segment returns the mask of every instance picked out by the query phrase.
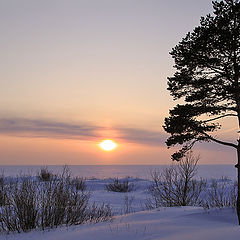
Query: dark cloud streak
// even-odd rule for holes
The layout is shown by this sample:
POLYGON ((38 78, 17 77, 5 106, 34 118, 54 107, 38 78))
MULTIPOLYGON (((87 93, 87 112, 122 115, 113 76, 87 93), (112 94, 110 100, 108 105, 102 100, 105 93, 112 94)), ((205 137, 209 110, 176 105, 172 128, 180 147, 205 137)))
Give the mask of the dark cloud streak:
MULTIPOLYGON (((15 136, 27 137, 40 138, 70 139, 89 140, 95 140, 101 137, 100 131, 107 130, 107 128, 99 126, 87 124, 88 123, 73 124, 69 123, 50 120, 40 119, 13 118, 0 118, 0 134, 15 136)), ((164 133, 147 130, 143 129, 123 127, 113 127, 118 133, 118 139, 121 139, 131 143, 135 143, 148 145, 155 146, 159 146, 163 145, 166 138, 166 134, 164 133)))
POLYGON ((165 133, 161 132, 147 130, 143 129, 133 128, 127 128, 121 127, 123 128, 116 127, 115 129, 119 131, 121 138, 126 140, 130 142, 136 143, 140 143, 142 144, 158 146, 163 145, 167 137, 167 136, 165 133))

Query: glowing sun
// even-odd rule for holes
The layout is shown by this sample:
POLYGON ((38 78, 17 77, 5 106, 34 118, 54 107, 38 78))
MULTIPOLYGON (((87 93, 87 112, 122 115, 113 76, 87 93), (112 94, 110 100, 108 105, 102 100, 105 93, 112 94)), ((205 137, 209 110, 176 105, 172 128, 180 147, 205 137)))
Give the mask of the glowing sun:
POLYGON ((106 151, 110 151, 114 150, 117 146, 117 144, 112 140, 109 139, 101 141, 99 145, 101 149, 102 149, 106 151))

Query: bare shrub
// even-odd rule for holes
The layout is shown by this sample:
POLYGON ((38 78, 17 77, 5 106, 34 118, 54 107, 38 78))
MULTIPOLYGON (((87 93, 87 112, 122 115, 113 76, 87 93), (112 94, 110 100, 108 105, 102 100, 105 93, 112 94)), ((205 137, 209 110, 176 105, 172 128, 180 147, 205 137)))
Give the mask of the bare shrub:
POLYGON ((94 202, 93 205, 89 208, 88 217, 88 221, 91 222, 95 223, 104 221, 108 221, 112 219, 113 215, 112 211, 109 204, 104 204, 104 202, 101 206, 97 206, 94 202))
POLYGON ((9 232, 11 231, 16 232, 20 232, 21 229, 20 228, 19 222, 16 214, 14 214, 14 208, 11 203, 11 197, 12 189, 14 189, 14 186, 12 182, 11 181, 8 188, 5 188, 5 189, 7 196, 6 202, 5 206, 3 206, 1 207, 0 220, 1 225, 0 227, 0 231, 9 232))
POLYGON ((25 231, 36 228, 38 225, 39 210, 38 193, 38 187, 37 183, 28 178, 24 178, 19 181, 10 184, 8 190, 6 190, 7 194, 7 198, 6 205, 2 207, 1 218, 1 225, 2 230, 9 232, 10 231, 18 231, 16 232, 25 231))
POLYGON ((40 228, 43 230, 47 228, 53 228, 62 225, 75 225, 90 222, 94 222, 103 221, 111 219, 112 215, 110 207, 107 205, 98 206, 89 204, 90 193, 85 191, 84 189, 78 190, 77 187, 72 184, 69 172, 64 167, 62 174, 58 176, 53 176, 47 181, 37 181, 30 177, 21 178, 14 182, 9 184, 6 189, 7 201, 6 205, 0 209, 0 231, 9 232, 25 232, 35 228, 40 228))
POLYGON ((4 171, 2 169, 0 176, 0 185, 3 185, 4 183, 4 171))
POLYGON ((37 227, 38 219, 39 204, 38 203, 38 184, 30 179, 25 179, 20 183, 22 184, 15 184, 15 186, 12 193, 12 202, 11 202, 15 213, 18 218, 19 224, 22 230, 25 231, 36 228, 37 227))
POLYGON ((69 201, 68 205, 66 209, 66 224, 69 225, 74 225, 81 224, 85 222, 90 218, 90 214, 88 213, 89 203, 89 197, 90 197, 89 193, 84 193, 83 191, 80 193, 76 190, 72 192, 71 197, 69 201))
POLYGON ((47 167, 42 167, 44 168, 41 168, 37 175, 37 176, 40 181, 50 181, 53 176, 53 173, 50 171, 49 171, 47 167))
POLYGON ((56 227, 63 224, 70 225, 74 225, 81 224, 87 222, 96 222, 108 220, 112 217, 111 208, 107 205, 103 205, 99 207, 93 203, 92 207, 89 203, 90 193, 83 190, 79 191, 71 182, 70 178, 61 178, 60 180, 56 179, 54 181, 46 183, 45 191, 43 194, 43 200, 44 206, 42 206, 43 211, 41 223, 42 229, 49 227, 56 227))
POLYGON ((75 224, 79 224, 83 223, 87 221, 87 210, 89 202, 90 193, 85 191, 86 190, 82 188, 80 193, 77 185, 73 185, 71 178, 71 174, 68 167, 64 166, 61 175, 53 177, 50 181, 41 183, 43 184, 41 191, 41 207, 42 211, 41 218, 41 228, 44 229, 48 227, 52 228, 64 224, 70 225, 75 224))
POLYGON ((206 185, 205 181, 201 180, 197 181, 198 180, 193 179, 197 172, 197 164, 199 157, 195 157, 192 152, 189 152, 183 160, 176 165, 171 167, 167 168, 161 173, 156 171, 151 174, 152 179, 153 183, 149 186, 148 190, 151 196, 148 200, 146 206, 148 208, 156 208, 162 206, 172 207, 173 206, 179 206, 196 205, 200 204, 200 194, 206 185))
POLYGON ((207 209, 212 208, 219 208, 230 207, 234 208, 236 207, 237 197, 237 183, 230 183, 225 178, 225 181, 217 181, 215 178, 211 183, 206 193, 206 195, 201 205, 205 208, 207 209))
POLYGON ((133 204, 135 197, 133 196, 129 196, 128 194, 124 196, 124 205, 123 210, 124 214, 128 214, 134 212, 133 208, 133 204))
POLYGON ((21 231, 18 220, 17 216, 14 214, 14 210, 12 206, 9 204, 2 208, 1 211, 1 225, 0 229, 1 231, 9 233, 10 232, 16 232, 16 230, 19 234, 21 231))
POLYGON ((79 177, 76 177, 71 180, 71 184, 77 189, 75 190, 80 190, 82 191, 86 190, 86 183, 84 179, 79 177))
POLYGON ((112 183, 110 183, 106 185, 105 186, 108 191, 117 192, 129 192, 133 191, 134 187, 134 184, 129 182, 129 180, 128 179, 124 180, 120 180, 117 178, 115 178, 112 183))
POLYGON ((7 195, 6 190, 6 186, 5 179, 3 171, 0 176, 0 206, 4 206, 6 203, 7 195))
POLYGON ((68 188, 67 183, 65 179, 61 179, 53 178, 52 180, 43 183, 41 189, 40 193, 41 195, 41 225, 42 229, 46 228, 47 227, 56 227, 64 223, 65 214, 66 208, 68 204, 69 199, 71 196, 71 189, 68 188))

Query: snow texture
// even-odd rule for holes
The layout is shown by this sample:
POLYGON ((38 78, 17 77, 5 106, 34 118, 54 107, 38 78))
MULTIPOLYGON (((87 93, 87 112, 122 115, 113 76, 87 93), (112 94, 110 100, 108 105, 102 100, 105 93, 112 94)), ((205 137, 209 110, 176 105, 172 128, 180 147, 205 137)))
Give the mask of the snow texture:
POLYGON ((51 229, 46 231, 36 230, 26 233, 16 234, 18 233, 4 234, 0 234, 0 240, 92 240, 181 240, 238 240, 240 235, 240 228, 237 224, 237 219, 235 210, 231 209, 223 209, 219 210, 213 209, 207 211, 200 207, 181 207, 161 208, 150 211, 143 211, 146 200, 149 197, 146 191, 151 181, 135 178, 129 179, 135 186, 133 192, 126 193, 108 192, 104 186, 112 180, 110 179, 97 179, 87 180, 87 188, 92 192, 90 201, 98 204, 109 203, 113 209, 115 216, 111 222, 105 222, 94 224, 89 224, 67 227, 62 227, 52 230, 51 229), (128 210, 129 214, 125 214, 126 197, 130 202, 128 210))
POLYGON ((206 211, 201 208, 195 207, 174 207, 172 208, 162 208, 151 211, 144 211, 115 217, 113 221, 95 224, 89 224, 78 226, 69 227, 69 228, 64 227, 57 229, 43 232, 41 231, 34 231, 27 233, 4 235, 0 236, 0 239, 13 240, 80 240, 162 240, 227 240, 238 240, 240 235, 240 230, 236 223, 237 221, 235 212, 231 209, 216 210, 206 211))

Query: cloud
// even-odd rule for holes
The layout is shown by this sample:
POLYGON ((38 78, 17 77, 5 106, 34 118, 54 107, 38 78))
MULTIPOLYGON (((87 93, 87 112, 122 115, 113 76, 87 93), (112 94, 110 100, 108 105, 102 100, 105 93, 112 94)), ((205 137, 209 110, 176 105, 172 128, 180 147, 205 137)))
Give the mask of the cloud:
POLYGON ((152 131, 144 129, 134 128, 129 128, 121 127, 123 128, 116 127, 116 130, 118 130, 121 138, 129 141, 130 142, 144 144, 157 146, 164 145, 164 143, 167 137, 167 134, 159 131, 152 131))
POLYGON ((0 119, 0 133, 5 134, 19 136, 37 137, 54 138, 68 138, 72 139, 84 137, 88 137, 92 138, 97 137, 96 131, 100 129, 100 127, 93 126, 86 124, 73 124, 55 121, 45 120, 38 120, 22 118, 9 118, 7 119, 0 119))
MULTIPOLYGON (((109 130, 109 129, 102 126, 93 125, 84 123, 75 124, 57 121, 42 119, 13 118, 0 118, 0 134, 23 137, 45 138, 66 139, 74 139, 94 141, 102 137, 102 132, 109 130)), ((154 146, 159 146, 163 145, 166 138, 166 134, 160 132, 143 129, 136 128, 122 127, 117 126, 112 128, 117 132, 118 138, 127 142, 149 145, 154 146)))

